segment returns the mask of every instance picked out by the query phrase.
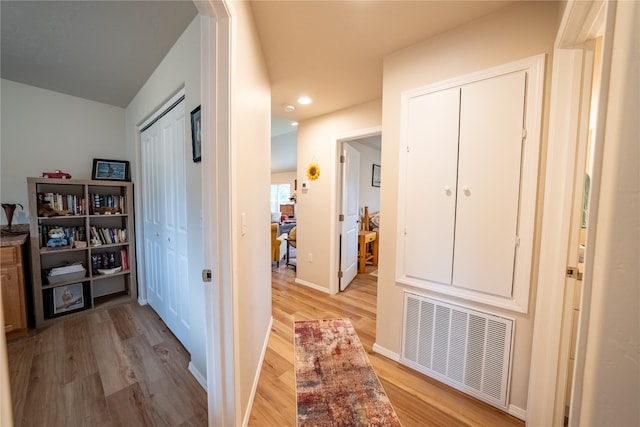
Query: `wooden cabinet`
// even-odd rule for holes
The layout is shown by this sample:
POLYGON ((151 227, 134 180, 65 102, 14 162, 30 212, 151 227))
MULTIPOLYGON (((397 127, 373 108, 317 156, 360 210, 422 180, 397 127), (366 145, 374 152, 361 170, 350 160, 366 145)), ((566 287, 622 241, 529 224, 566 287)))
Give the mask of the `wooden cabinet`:
POLYGON ((4 329, 8 338, 13 338, 27 334, 28 329, 26 300, 25 293, 25 283, 23 257, 23 245, 26 240, 26 234, 16 236, 11 236, 11 240, 7 242, 4 238, 0 250, 0 285, 2 293, 2 300, 4 316, 4 329))
POLYGON ((135 262, 135 243, 133 208, 133 185, 127 182, 88 180, 67 180, 36 178, 28 178, 30 213, 30 241, 34 311, 36 327, 40 327, 58 317, 120 301, 137 298, 137 286, 135 262), (81 270, 59 274, 65 268, 81 270))

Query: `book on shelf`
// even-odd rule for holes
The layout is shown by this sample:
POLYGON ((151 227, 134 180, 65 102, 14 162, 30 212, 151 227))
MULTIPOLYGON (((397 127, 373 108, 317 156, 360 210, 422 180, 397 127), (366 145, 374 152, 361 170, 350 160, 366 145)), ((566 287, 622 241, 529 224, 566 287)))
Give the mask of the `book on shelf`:
POLYGON ((127 236, 126 229, 101 227, 91 226, 90 231, 92 240, 101 242, 99 244, 112 244, 123 243, 127 241, 127 236))
POLYGON ((129 270, 128 252, 126 248, 122 248, 120 251, 120 254, 122 270, 129 270))
POLYGON ((90 194, 91 206, 91 213, 96 215, 101 214, 122 214, 126 213, 126 196, 122 195, 104 194, 90 194))
POLYGON ((84 197, 71 194, 62 195, 64 194, 49 192, 38 193, 38 201, 40 204, 44 204, 58 213, 65 212, 69 215, 82 215, 86 214, 84 197))

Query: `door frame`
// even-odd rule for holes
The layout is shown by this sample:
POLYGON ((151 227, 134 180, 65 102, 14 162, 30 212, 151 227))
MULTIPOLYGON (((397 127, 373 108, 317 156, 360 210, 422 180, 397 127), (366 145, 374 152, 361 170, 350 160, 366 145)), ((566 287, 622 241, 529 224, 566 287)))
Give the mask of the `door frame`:
MULTIPOLYGON (((571 0, 566 6, 554 47, 549 123, 549 131, 543 216, 541 230, 540 259, 532 348, 537 350, 532 353, 527 408, 527 425, 562 426, 566 386, 558 383, 558 377, 567 378, 566 365, 562 363, 564 355, 562 351, 561 325, 565 304, 565 284, 567 255, 573 244, 570 240, 571 206, 574 192, 575 160, 579 131, 579 112, 583 67, 584 43, 602 34, 602 62, 596 131, 594 138, 593 170, 587 238, 590 248, 586 251, 579 324, 587 324, 592 283, 592 269, 595 239, 605 124, 616 2, 598 2, 571 0)), ((581 327, 577 343, 573 383, 573 395, 569 423, 574 426, 580 421, 572 416, 580 412, 582 385, 577 374, 584 368, 586 331, 581 327)))
POLYGON ((339 282, 338 275, 340 263, 340 240, 341 226, 338 220, 341 208, 342 184, 342 179, 340 157, 342 153, 341 148, 343 143, 359 139, 382 134, 382 125, 355 130, 339 134, 335 139, 335 161, 336 169, 334 175, 336 177, 334 187, 334 193, 333 208, 330 210, 335 213, 330 219, 330 227, 331 233, 330 250, 334 255, 330 260, 329 270, 330 274, 329 293, 333 295, 339 293, 339 282))
POLYGON ((205 289, 206 346, 208 410, 208 426, 236 425, 241 416, 238 406, 239 394, 235 372, 236 343, 233 318, 232 271, 232 262, 228 249, 232 243, 230 178, 232 73, 234 42, 235 12, 230 0, 194 1, 201 19, 201 51, 202 165, 203 235, 215 237, 203 240, 203 268, 211 270, 211 281, 202 283, 205 289))

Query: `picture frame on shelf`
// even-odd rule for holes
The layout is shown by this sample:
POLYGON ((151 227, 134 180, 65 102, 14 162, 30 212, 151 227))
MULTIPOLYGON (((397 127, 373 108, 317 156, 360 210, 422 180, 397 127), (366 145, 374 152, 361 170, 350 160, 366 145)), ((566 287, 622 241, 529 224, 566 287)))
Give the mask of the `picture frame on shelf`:
POLYGON ((201 161, 201 106, 197 106, 194 110, 191 111, 191 126, 192 144, 192 148, 193 162, 198 163, 201 161))
POLYGON ((380 187, 381 179, 381 169, 380 165, 373 164, 372 167, 372 186, 375 187, 380 187))
POLYGON ((53 288, 53 314, 55 315, 67 312, 79 310, 85 308, 84 291, 82 282, 53 288))
POLYGON ((94 180, 130 181, 130 172, 129 161, 120 160, 98 159, 93 159, 92 178, 94 180))

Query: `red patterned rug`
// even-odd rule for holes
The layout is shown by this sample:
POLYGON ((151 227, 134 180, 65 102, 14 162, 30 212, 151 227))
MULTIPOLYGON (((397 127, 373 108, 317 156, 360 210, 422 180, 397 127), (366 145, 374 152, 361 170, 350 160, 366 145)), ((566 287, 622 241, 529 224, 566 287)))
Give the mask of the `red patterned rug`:
POLYGON ((327 319, 329 320, 296 321, 294 337, 298 427, 343 426, 401 426, 397 416, 372 366, 349 319, 327 319))

